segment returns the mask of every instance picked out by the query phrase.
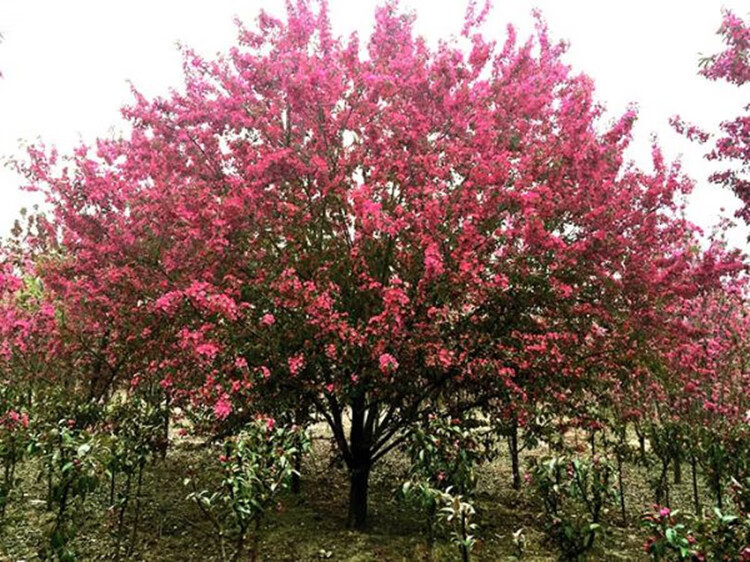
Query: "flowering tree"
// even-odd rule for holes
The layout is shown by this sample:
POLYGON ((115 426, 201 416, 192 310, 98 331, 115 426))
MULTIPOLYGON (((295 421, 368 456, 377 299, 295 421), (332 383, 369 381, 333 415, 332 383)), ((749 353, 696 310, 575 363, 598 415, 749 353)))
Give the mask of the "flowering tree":
POLYGON ((566 46, 551 42, 540 20, 534 37, 519 45, 512 27, 502 47, 476 31, 483 19, 470 10, 462 38, 432 48, 413 33, 413 19, 391 2, 377 9, 375 29, 367 45, 332 36, 325 2, 316 10, 303 0, 288 2, 285 22, 261 13, 256 31, 240 28, 240 45, 213 62, 186 52, 184 88, 150 101, 136 92, 134 104, 123 110, 133 127, 128 138, 101 141, 62 160, 52 151, 34 149, 26 170, 31 188, 45 191, 52 210, 28 245, 40 256, 35 269, 70 315, 82 354, 95 350, 83 371, 100 374, 91 398, 103 396, 118 384, 158 384, 174 399, 211 407, 218 420, 296 398, 326 420, 350 473, 349 525, 360 528, 366 523, 368 478, 373 464, 403 441, 413 423, 425 416, 438 398, 462 396, 462 406, 497 400, 516 418, 526 405, 567 403, 621 356, 612 351, 624 335, 658 332, 673 298, 720 285, 722 276, 739 268, 733 255, 696 249, 691 226, 680 217, 678 197, 692 186, 655 148, 652 174, 623 163, 635 112, 604 126, 589 77, 574 74, 562 60, 566 46))
POLYGON ((31 276, 8 255, 3 255, 3 261, 0 267, 0 375, 3 385, 16 403, 11 407, 18 408, 30 405, 25 395, 29 383, 52 379, 57 366, 59 323, 53 307, 43 294, 39 279, 31 276))
POLYGON ((693 472, 693 490, 696 513, 700 512, 696 478, 696 462, 701 461, 709 485, 715 496, 718 507, 723 509, 723 488, 732 477, 743 481, 750 470, 749 460, 746 453, 750 426, 750 383, 748 376, 749 351, 747 347, 749 322, 747 306, 743 299, 745 287, 738 283, 732 290, 710 293, 685 303, 682 313, 682 329, 692 334, 665 355, 670 363, 669 376, 660 381, 662 393, 653 405, 662 422, 679 428, 685 442, 676 444, 683 449, 681 458, 690 459, 693 472))
MULTIPOLYGON (((711 181, 729 187, 740 198, 744 205, 736 214, 748 223, 750 220, 750 150, 750 106, 745 106, 745 114, 720 124, 721 134, 711 151, 707 155, 707 159, 730 163, 728 167, 711 175, 711 181)), ((725 51, 706 58, 701 61, 701 74, 711 80, 724 80, 739 87, 745 86, 750 80, 750 24, 726 9, 723 15, 723 20, 718 32, 722 37, 726 45, 725 51)), ((707 135, 692 128, 692 136, 704 141, 708 139, 707 135)))

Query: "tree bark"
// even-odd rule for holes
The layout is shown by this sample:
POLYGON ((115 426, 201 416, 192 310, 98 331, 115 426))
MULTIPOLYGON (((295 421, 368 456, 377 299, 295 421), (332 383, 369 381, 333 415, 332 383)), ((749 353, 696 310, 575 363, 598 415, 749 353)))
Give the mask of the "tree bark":
POLYGON ((699 496, 697 476, 697 461, 695 455, 691 455, 691 465, 692 487, 694 507, 696 516, 700 516, 701 512, 700 498, 699 496))
MULTIPOLYGON (((461 544, 461 548, 462 562, 470 562, 470 555, 468 547, 465 543, 461 544)), ((463 512, 461 515, 461 538, 465 540, 467 536, 466 521, 466 517, 463 512)))
POLYGON ((167 455, 170 442, 170 438, 169 434, 170 428, 170 422, 171 402, 170 397, 167 393, 165 400, 165 410, 166 410, 162 429, 163 435, 163 443, 160 444, 160 455, 162 460, 165 460, 167 455))
POLYGON ((618 449, 616 457, 617 461, 618 481, 619 494, 620 512, 623 526, 627 525, 625 495, 623 473, 623 465, 622 452, 618 449))
POLYGON ((655 500, 658 505, 663 505, 670 508, 669 489, 669 479, 668 477, 669 459, 662 458, 662 466, 656 490, 656 495, 655 500))
POLYGON ((369 476, 372 464, 371 437, 370 424, 366 423, 366 410, 365 397, 361 395, 354 398, 351 405, 350 458, 348 464, 350 479, 350 488, 348 518, 347 524, 350 529, 362 530, 366 527, 367 521, 369 476))
MULTIPOLYGON (((301 437, 297 445, 297 449, 293 456, 294 472, 291 479, 291 491, 294 496, 299 496, 301 492, 301 479, 302 457, 301 437)), ((299 408, 295 410, 294 421, 295 424, 300 427, 305 427, 306 422, 308 419, 308 413, 307 409, 299 408)))
POLYGON ((634 429, 638 438, 640 455, 640 459, 645 465, 646 458, 645 435, 641 430, 639 425, 636 421, 634 424, 634 429))
POLYGON ((294 455, 294 472, 291 479, 291 491, 294 496, 299 496, 301 491, 301 478, 300 474, 301 468, 301 452, 297 451, 294 455))
POLYGON ((513 419, 510 429, 508 437, 509 451, 511 459, 512 475, 512 485, 514 490, 520 490, 521 484, 518 439, 518 427, 517 422, 513 419))
POLYGON ((368 494, 370 466, 365 464, 350 469, 350 489, 348 519, 348 527, 352 529, 361 530, 365 528, 367 523, 368 501, 368 494))

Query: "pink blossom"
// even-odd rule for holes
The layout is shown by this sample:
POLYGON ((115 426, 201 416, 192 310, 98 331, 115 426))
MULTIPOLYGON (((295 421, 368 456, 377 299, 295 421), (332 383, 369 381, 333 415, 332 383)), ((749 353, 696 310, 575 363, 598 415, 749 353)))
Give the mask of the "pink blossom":
POLYGON ((196 347, 196 353, 201 356, 210 359, 214 359, 221 349, 214 343, 210 342, 206 342, 201 344, 196 347))
POLYGON ((261 325, 266 326, 270 326, 274 324, 275 324, 276 320, 274 315, 270 313, 267 313, 262 316, 260 321, 261 325))
POLYGON ((55 310, 53 306, 49 303, 44 303, 40 308, 40 313, 44 316, 45 316, 49 318, 54 318, 55 314, 55 310))
POLYGON ((217 419, 222 420, 226 419, 230 414, 232 410, 231 402, 227 394, 223 394, 216 403, 214 407, 214 413, 217 419))
POLYGON ((438 352, 438 360, 440 364, 443 368, 447 369, 451 367, 453 363, 453 354, 449 349, 441 348, 438 352))
POLYGON ((717 405, 713 402, 712 401, 706 400, 703 405, 703 409, 708 412, 715 412, 717 409, 717 405))
POLYGON ((384 374, 388 374, 398 369, 399 365, 396 359, 390 354, 386 353, 380 355, 379 360, 379 365, 380 369, 384 374))
POLYGON ((441 254, 437 243, 430 243, 425 250, 424 257, 425 277, 429 279, 436 277, 443 273, 443 263, 441 254))
POLYGON ((305 360, 303 355, 296 355, 288 358, 288 364, 289 370, 292 375, 297 375, 301 371, 305 364, 305 360))
POLYGON ((172 291, 164 294, 156 300, 155 307, 159 310, 168 314, 173 314, 183 298, 182 292, 178 291, 172 291))

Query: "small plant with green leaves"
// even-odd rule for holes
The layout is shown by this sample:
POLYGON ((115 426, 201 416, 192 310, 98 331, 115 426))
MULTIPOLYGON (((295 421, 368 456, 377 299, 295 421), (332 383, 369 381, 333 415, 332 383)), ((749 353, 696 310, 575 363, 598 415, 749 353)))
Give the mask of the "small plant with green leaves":
POLYGON ((262 520, 276 503, 280 493, 288 487, 295 472, 294 457, 301 448, 303 452, 310 446, 302 428, 277 426, 272 418, 258 418, 249 424, 240 434, 225 440, 220 458, 222 479, 216 489, 200 489, 195 481, 189 478, 184 482, 194 488, 189 496, 213 525, 218 536, 222 560, 243 560, 246 552, 248 540, 252 532, 249 556, 252 561, 257 560, 262 520), (232 546, 228 547, 228 541, 232 541, 232 546))
POLYGON ((662 507, 655 505, 653 512, 644 516, 643 525, 648 531, 648 537, 644 545, 645 552, 654 560, 682 560, 689 559, 693 556, 696 539, 690 531, 685 518, 679 510, 672 511, 667 507, 662 507))
POLYGON ((469 562, 472 551, 476 543, 475 534, 479 527, 472 520, 476 514, 474 506, 460 495, 453 493, 453 489, 449 487, 446 491, 438 491, 437 493, 441 507, 438 513, 438 517, 450 530, 450 540, 458 548, 462 562, 469 562))
POLYGON ((476 484, 476 466, 485 459, 486 449, 473 428, 464 420, 431 415, 424 424, 416 428, 410 435, 406 450, 410 460, 410 469, 409 480, 401 487, 401 498, 425 514, 427 542, 430 551, 434 544, 436 532, 435 525, 443 493, 450 489, 464 497, 472 498, 476 484))
POLYGON ((7 508, 10 502, 17 483, 16 468, 19 462, 23 459, 28 445, 29 434, 29 417, 25 410, 18 408, 10 387, 0 388, 0 441, 0 468, 3 472, 0 476, 0 524, 4 521, 7 508))
POLYGON ((712 561, 737 560, 743 562, 750 562, 750 515, 735 515, 723 512, 715 507, 711 516, 696 518, 694 534, 697 540, 696 550, 701 560, 712 561))
POLYGON ((656 460, 650 474, 649 483, 654 492, 655 502, 660 505, 670 505, 669 467, 680 467, 680 461, 688 448, 688 444, 682 424, 672 421, 663 421, 659 423, 649 423, 649 440, 652 455, 656 460))
POLYGON ((523 559, 525 554, 527 545, 525 533, 523 528, 520 528, 512 533, 511 538, 512 536, 513 551, 510 557, 510 560, 515 561, 519 561, 523 559))
POLYGON ((597 456, 591 461, 576 458, 572 459, 562 456, 544 459, 532 465, 530 476, 534 491, 542 506, 542 514, 548 539, 557 547, 563 560, 583 560, 595 549, 596 538, 605 532, 603 517, 616 503, 617 493, 613 484, 615 471, 609 462, 597 456))
POLYGON ((87 430, 77 427, 75 419, 64 419, 36 436, 28 448, 31 453, 41 456, 48 482, 48 506, 53 515, 47 537, 47 544, 43 545, 40 552, 42 558, 55 558, 61 561, 69 562, 77 559, 74 541, 85 510, 86 500, 98 487, 102 469, 99 454, 100 445, 96 437, 87 430))
POLYGON ((131 556, 136 543, 140 519, 142 490, 145 467, 163 447, 165 420, 168 413, 163 403, 154 404, 137 395, 130 395, 124 401, 111 404, 108 413, 106 427, 109 431, 104 457, 106 475, 109 481, 109 502, 116 539, 115 553, 118 559, 121 553, 121 544, 126 531, 125 524, 125 516, 129 509, 132 510, 130 538, 125 554, 131 556))
POLYGON ((408 444, 408 452, 411 463, 411 474, 415 480, 430 480, 435 488, 446 491, 450 486, 463 496, 472 496, 476 483, 476 467, 487 458, 487 450, 469 418, 461 419, 430 415, 425 424, 412 431, 408 444))
POLYGON ((739 513, 750 517, 750 475, 738 478, 731 477, 730 489, 734 503, 739 513))
POLYGON ((648 537, 643 547, 653 560, 696 560, 704 562, 734 560, 745 562, 750 561, 750 518, 724 513, 715 507, 713 513, 703 516, 694 516, 664 507, 654 506, 654 511, 643 517, 643 525, 648 531, 648 537))

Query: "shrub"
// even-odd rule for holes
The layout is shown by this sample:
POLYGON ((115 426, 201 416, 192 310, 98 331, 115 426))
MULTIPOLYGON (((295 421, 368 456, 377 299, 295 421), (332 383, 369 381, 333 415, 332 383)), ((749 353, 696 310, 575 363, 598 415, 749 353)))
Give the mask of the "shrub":
POLYGON ((28 442, 28 431, 29 423, 28 414, 24 411, 19 412, 10 405, 4 404, 0 398, 0 406, 4 411, 0 417, 0 465, 2 472, 0 479, 0 523, 4 520, 7 507, 10 502, 12 494, 17 482, 16 473, 16 466, 23 458, 28 442))
POLYGON ((31 452, 40 456, 45 469, 48 485, 48 506, 54 515, 47 534, 48 542, 41 547, 40 555, 44 558, 54 557, 62 561, 75 561, 77 556, 73 543, 82 520, 83 508, 89 495, 97 489, 100 480, 101 462, 98 457, 100 446, 95 437, 89 432, 76 426, 75 419, 65 419, 36 435, 28 448, 31 452))
POLYGON ((563 456, 544 459, 531 466, 531 483, 535 493, 542 505, 546 532, 549 540, 557 546, 564 560, 583 560, 587 554, 594 549, 596 537, 604 532, 602 517, 616 501, 617 494, 612 484, 614 469, 608 462, 596 456, 591 462, 580 459, 569 459, 563 456))
POLYGON ((401 490, 401 497, 416 508, 425 512, 426 530, 428 545, 431 549, 435 538, 435 522, 438 517, 440 505, 447 503, 452 506, 453 500, 446 500, 444 494, 451 490, 465 498, 472 498, 476 484, 476 466, 486 458, 485 450, 473 430, 467 424, 458 419, 431 415, 426 422, 411 433, 406 450, 410 460, 410 477, 401 490))
POLYGON ((462 562, 469 562, 471 553, 476 543, 475 533, 478 527, 472 520, 476 513, 474 506, 460 495, 454 494, 452 488, 448 488, 445 492, 440 491, 437 495, 442 506, 438 513, 439 519, 445 523, 451 530, 450 534, 451 542, 458 548, 462 562))
POLYGON ((739 561, 744 562, 750 561, 750 517, 725 514, 715 507, 712 514, 705 516, 692 516, 664 507, 654 506, 654 512, 644 516, 643 524, 650 533, 643 547, 653 560, 739 561))
POLYGON ((165 421, 168 413, 163 403, 154 404, 136 395, 130 395, 123 402, 111 404, 108 413, 108 422, 105 426, 109 433, 103 457, 106 475, 109 480, 109 501, 110 509, 115 518, 115 533, 117 538, 116 553, 120 556, 120 547, 125 530, 125 515, 131 505, 131 500, 135 498, 130 541, 126 554, 131 555, 136 541, 140 519, 141 495, 145 467, 158 451, 163 450, 165 421), (120 479, 120 490, 116 489, 120 479))
POLYGON ((655 560, 667 560, 671 559, 680 560, 689 558, 692 554, 695 539, 684 522, 678 509, 673 511, 666 507, 654 506, 654 512, 644 516, 643 525, 649 530, 649 536, 644 545, 644 550, 655 560))
POLYGON ((248 425, 240 434, 225 441, 220 459, 222 479, 218 487, 212 490, 200 490, 192 479, 186 479, 186 484, 193 484, 193 491, 189 496, 214 526, 220 540, 222 560, 238 560, 243 559, 249 534, 254 526, 250 554, 253 561, 257 558, 261 523, 269 508, 274 505, 280 492, 288 487, 295 471, 293 461, 300 447, 305 450, 309 443, 301 429, 296 427, 289 428, 277 426, 272 418, 258 418, 248 425), (226 544, 228 537, 234 540, 233 554, 229 557, 226 544))

